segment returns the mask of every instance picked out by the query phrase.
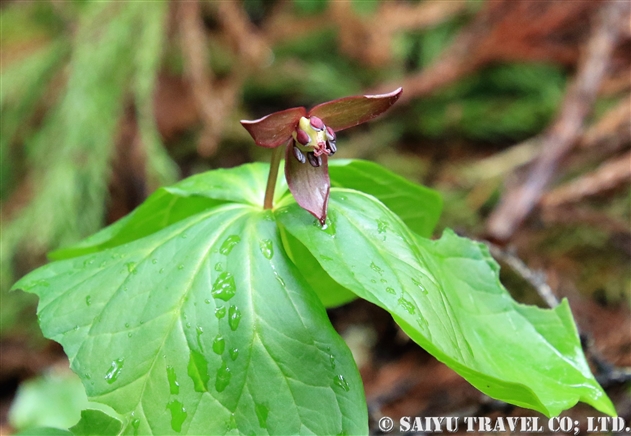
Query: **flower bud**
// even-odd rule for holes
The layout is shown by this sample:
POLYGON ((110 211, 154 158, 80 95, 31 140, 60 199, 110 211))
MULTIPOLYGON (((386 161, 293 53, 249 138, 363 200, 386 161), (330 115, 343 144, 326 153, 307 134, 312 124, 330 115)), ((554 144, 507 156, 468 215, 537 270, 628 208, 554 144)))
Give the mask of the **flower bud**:
POLYGON ((300 144, 304 146, 308 145, 311 141, 311 139, 309 135, 303 130, 299 128, 296 131, 296 139, 300 144))
POLYGON ((317 131, 322 131, 324 128, 325 127, 323 122, 319 117, 313 116, 311 117, 310 118, 310 123, 313 128, 317 131))

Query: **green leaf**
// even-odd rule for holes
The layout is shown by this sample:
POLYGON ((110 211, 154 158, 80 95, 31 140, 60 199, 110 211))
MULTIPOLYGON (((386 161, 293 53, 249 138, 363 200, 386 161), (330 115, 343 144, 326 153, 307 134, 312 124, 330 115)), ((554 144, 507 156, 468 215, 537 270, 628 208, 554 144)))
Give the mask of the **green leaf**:
MULTIPOLYGON (((130 242, 152 234, 174 223, 203 211, 210 209, 226 202, 232 202, 256 205, 262 204, 269 165, 256 162, 231 169, 220 169, 193 176, 171 186, 160 189, 153 194, 140 206, 129 215, 72 247, 64 248, 50 253, 49 257, 54 260, 60 260, 96 252, 130 242)), ((279 179, 276 190, 276 198, 280 198, 287 190, 286 184, 279 179)))
POLYGON ((539 411, 549 416, 558 414, 581 400, 608 414, 615 415, 615 409, 593 377, 585 360, 567 301, 552 311, 516 304, 499 282, 498 267, 481 244, 458 237, 448 230, 439 241, 426 240, 411 233, 397 216, 372 197, 354 191, 335 189, 331 194, 327 226, 314 226, 314 219, 294 205, 278 210, 277 215, 282 226, 305 245, 332 278, 361 297, 388 310, 411 338, 487 395, 507 402, 539 411))
POLYGON ((292 261, 300 271, 301 274, 313 289, 320 299, 322 303, 326 308, 330 308, 340 306, 356 299, 357 295, 351 291, 343 287, 329 276, 305 246, 292 235, 281 229, 281 233, 284 247, 292 261))
POLYGON ((70 431, 57 428, 45 427, 38 427, 22 431, 16 434, 16 436, 71 436, 73 435, 70 431))
POLYGON ((14 401, 9 412, 9 421, 12 427, 18 430, 23 430, 40 427, 52 427, 67 428, 76 423, 80 417, 80 411, 88 406, 88 401, 84 390, 78 377, 67 369, 63 371, 50 371, 39 377, 25 381, 19 387, 14 401))
POLYGON ((93 254, 55 262, 34 271, 14 286, 40 296, 38 314, 44 335, 62 344, 74 370, 80 375, 90 399, 110 406, 124 418, 124 434, 225 434, 230 432, 266 434, 358 434, 367 433, 367 414, 361 379, 349 350, 332 327, 319 300, 288 259, 271 212, 245 205, 224 204, 181 220, 147 237, 93 254))
POLYGON ((76 436, 93 436, 97 435, 110 436, 114 436, 119 435, 123 427, 121 421, 99 410, 89 409, 81 411, 81 418, 77 424, 70 428, 71 432, 76 436))
POLYGON ((329 161, 329 171, 332 187, 348 188, 358 190, 374 196, 387 206, 391 211, 398 215, 411 230, 422 236, 431 236, 440 216, 442 208, 442 200, 439 193, 431 189, 413 183, 373 162, 360 160, 348 160, 334 159, 329 161))

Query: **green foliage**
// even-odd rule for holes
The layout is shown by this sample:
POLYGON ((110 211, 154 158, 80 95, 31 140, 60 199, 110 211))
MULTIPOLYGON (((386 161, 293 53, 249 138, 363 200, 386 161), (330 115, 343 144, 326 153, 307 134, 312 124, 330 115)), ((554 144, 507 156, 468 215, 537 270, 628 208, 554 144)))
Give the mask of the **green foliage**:
MULTIPOLYGON (((78 28, 72 42, 67 83, 56 105, 48 111, 38 132, 26 137, 26 172, 33 189, 29 203, 15 214, 9 222, 3 222, 2 267, 2 290, 11 282, 18 255, 40 253, 50 248, 68 244, 97 230, 103 224, 116 133, 129 85, 133 83, 137 105, 139 127, 147 155, 147 172, 154 185, 175 180, 176 169, 159 141, 152 112, 152 96, 163 43, 164 27, 168 4, 149 5, 142 3, 96 3, 84 4, 80 9, 78 28)), ((7 127, 9 135, 2 135, 2 169, 17 165, 10 150, 20 131, 20 125, 31 118, 37 103, 59 69, 68 51, 68 43, 62 38, 3 71, 2 107, 12 107, 2 121, 3 133, 7 127)), ((2 184, 4 196, 16 184, 11 183, 12 172, 8 171, 2 184)))
POLYGON ((409 127, 421 134, 433 137, 463 136, 472 140, 501 141, 522 139, 539 131, 548 124, 555 112, 562 98, 565 85, 565 76, 558 67, 542 64, 509 64, 490 67, 414 104, 418 125, 409 127))
POLYGON ((83 387, 78 377, 69 371, 51 371, 37 378, 26 381, 20 385, 9 413, 9 421, 12 427, 19 431, 42 427, 52 427, 67 428, 75 424, 80 419, 80 411, 88 406, 88 401, 83 387))
POLYGON ((593 377, 585 360, 567 301, 552 311, 516 304, 498 281, 499 268, 482 245, 457 236, 447 230, 439 241, 431 241, 412 234, 393 213, 369 196, 349 190, 337 189, 332 194, 328 228, 323 230, 311 225, 312 219, 298 212, 295 204, 279 212, 280 224, 307 247, 323 268, 333 279, 359 296, 388 310, 412 339, 489 396, 539 411, 549 416, 558 414, 581 400, 606 413, 615 414, 613 406, 593 377))
MULTIPOLYGON (((332 181, 341 187, 346 183, 371 191, 396 209, 391 211, 375 197, 345 187, 333 188, 327 223, 323 226, 294 203, 281 182, 277 187, 277 210, 263 210, 256 204, 263 198, 267 165, 259 164, 201 174, 159 191, 126 219, 94 236, 91 241, 57 255, 61 259, 31 273, 14 286, 40 296, 38 312, 44 335, 61 343, 91 400, 111 406, 120 416, 126 434, 175 434, 275 433, 356 434, 367 433, 367 415, 361 380, 350 352, 329 322, 317 290, 332 283, 348 297, 353 293, 388 310, 411 338, 459 373, 479 389, 493 397, 553 415, 581 400, 610 415, 616 412, 586 365, 567 302, 552 311, 515 304, 498 280, 498 267, 481 245, 446 232, 438 242, 413 234, 402 218, 429 234, 441 203, 430 190, 415 189, 395 175, 368 163, 347 161, 339 166, 360 177, 341 177, 332 166, 332 181), (433 211, 405 215, 421 204, 433 211), (366 176, 370 171, 384 183, 371 184, 366 176), (167 219, 176 201, 181 215, 167 219), (156 213, 166 204, 165 214, 156 213)), ((102 418, 115 427, 117 423, 90 411, 78 428, 89 428, 102 418)))
POLYGON ((99 410, 89 409, 81 411, 81 418, 77 424, 70 428, 71 432, 76 436, 91 436, 95 435, 106 436, 114 436, 119 435, 122 429, 122 422, 99 410))

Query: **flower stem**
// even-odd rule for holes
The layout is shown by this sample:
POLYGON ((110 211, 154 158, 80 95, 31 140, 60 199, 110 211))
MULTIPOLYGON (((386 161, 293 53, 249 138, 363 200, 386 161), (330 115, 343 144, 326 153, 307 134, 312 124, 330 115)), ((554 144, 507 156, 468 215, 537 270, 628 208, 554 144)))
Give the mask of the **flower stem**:
POLYGON ((284 147, 279 145, 278 147, 274 148, 271 160, 270 167, 270 171, 268 177, 265 195, 264 200, 264 209, 273 209, 273 201, 275 188, 278 175, 279 165, 282 158, 284 147))

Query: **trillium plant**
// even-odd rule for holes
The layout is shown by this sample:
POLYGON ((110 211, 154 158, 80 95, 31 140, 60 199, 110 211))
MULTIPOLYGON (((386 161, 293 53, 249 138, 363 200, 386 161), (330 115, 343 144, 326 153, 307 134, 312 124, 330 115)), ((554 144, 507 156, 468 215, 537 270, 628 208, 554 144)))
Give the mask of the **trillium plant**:
POLYGON ((604 414, 615 415, 614 407, 594 378, 585 359, 567 300, 551 310, 516 303, 499 282, 498 267, 483 244, 444 231, 439 240, 430 239, 440 214, 441 199, 437 192, 410 182, 369 161, 329 159, 337 150, 336 132, 363 123, 385 112, 401 95, 401 88, 389 94, 351 97, 324 103, 307 112, 304 108, 287 109, 253 121, 241 121, 258 145, 273 149, 271 165, 259 163, 205 172, 154 192, 136 211, 78 244, 49 254, 53 261, 25 276, 13 287, 39 295, 38 318, 45 336, 62 344, 73 369, 82 381, 91 404, 72 429, 39 429, 44 434, 166 435, 271 434, 359 435, 368 433, 368 413, 361 379, 349 348, 332 326, 325 310, 360 297, 386 309, 410 338, 490 397, 553 416, 583 400, 604 414), (285 178, 277 177, 284 158, 285 178))

